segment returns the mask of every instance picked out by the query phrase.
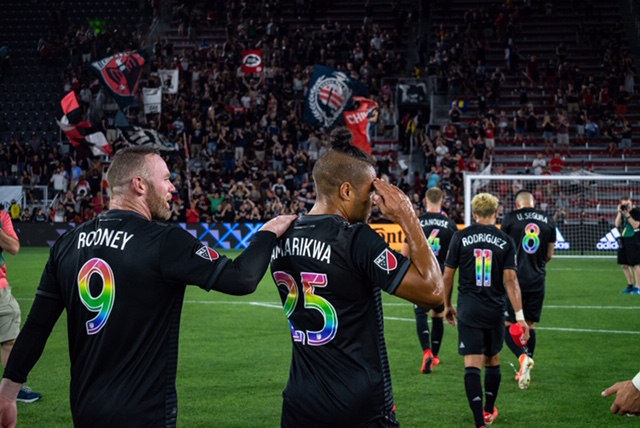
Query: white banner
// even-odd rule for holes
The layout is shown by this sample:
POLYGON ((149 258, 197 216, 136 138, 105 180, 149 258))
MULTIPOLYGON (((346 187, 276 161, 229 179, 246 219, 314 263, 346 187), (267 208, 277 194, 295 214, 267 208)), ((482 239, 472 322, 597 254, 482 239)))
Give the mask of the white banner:
POLYGON ((143 94, 144 114, 161 113, 162 97, 162 88, 143 88, 143 94))
POLYGON ((179 76, 179 71, 175 69, 163 69, 158 71, 161 81, 163 90, 167 93, 171 94, 175 94, 178 92, 179 76))
POLYGON ((0 186, 0 202, 4 207, 6 211, 8 211, 12 200, 14 200, 20 203, 22 198, 23 190, 22 186, 8 186, 0 186))

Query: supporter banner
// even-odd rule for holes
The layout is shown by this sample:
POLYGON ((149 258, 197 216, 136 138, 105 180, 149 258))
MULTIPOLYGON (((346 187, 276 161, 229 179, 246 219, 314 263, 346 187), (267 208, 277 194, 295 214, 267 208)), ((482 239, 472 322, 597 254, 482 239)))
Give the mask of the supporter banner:
POLYGON ((166 140, 166 138, 153 129, 142 128, 137 126, 133 126, 129 127, 125 127, 117 128, 120 130, 122 137, 126 140, 129 145, 149 145, 160 150, 176 150, 175 146, 166 140))
POLYGON ((162 88, 143 88, 143 95, 144 113, 146 114, 161 113, 162 97, 162 88))
POLYGON ((90 68, 94 73, 96 73, 103 84, 109 91, 120 108, 123 110, 134 102, 135 96, 137 92, 138 86, 144 63, 144 59, 136 52, 131 52, 127 53, 119 53, 95 62, 91 63, 90 68))
POLYGON ((89 143, 91 151, 94 156, 100 156, 104 155, 108 156, 112 156, 113 154, 111 147, 105 135, 101 132, 95 132, 97 133, 90 134, 85 137, 86 142, 89 143))
POLYGON ((178 92, 179 78, 179 71, 176 69, 162 69, 158 71, 161 82, 163 91, 170 94, 175 94, 178 92))
POLYGON ((311 125, 326 128, 330 128, 337 125, 342 125, 344 122, 342 114, 351 103, 353 95, 362 96, 366 96, 367 92, 366 86, 357 80, 349 77, 345 74, 334 69, 327 67, 315 65, 311 81, 308 89, 304 112, 304 122, 311 125))
POLYGON ((362 97, 354 96, 353 99, 356 106, 356 110, 344 111, 344 121, 346 126, 350 129, 353 134, 353 145, 360 148, 370 154, 372 153, 371 144, 371 128, 378 118, 378 105, 375 101, 362 97))
POLYGON ((261 50, 244 50, 242 53, 242 72, 246 74, 257 73, 261 73, 263 69, 262 54, 261 50))
POLYGON ((422 82, 418 82, 416 83, 398 83, 396 87, 396 100, 399 105, 412 106, 429 106, 429 101, 427 87, 426 83, 422 82))
POLYGON ((4 208, 5 211, 8 211, 12 200, 19 201, 22 199, 23 190, 23 186, 14 186, 4 185, 0 187, 0 203, 4 208))

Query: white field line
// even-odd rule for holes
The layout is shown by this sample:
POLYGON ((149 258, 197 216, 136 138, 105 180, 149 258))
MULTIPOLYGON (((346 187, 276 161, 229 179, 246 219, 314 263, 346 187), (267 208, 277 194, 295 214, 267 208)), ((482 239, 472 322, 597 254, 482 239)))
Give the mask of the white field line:
MULTIPOLYGON (((591 333, 618 334, 623 334, 640 335, 640 331, 616 330, 592 329, 573 328, 551 327, 536 327, 537 330, 542 330, 568 332, 591 333)), ((206 304, 239 305, 248 305, 266 307, 270 308, 281 309, 282 305, 278 303, 270 302, 244 301, 213 301, 191 300, 185 300, 184 304, 206 304)), ((543 308, 562 309, 599 309, 606 310, 610 309, 615 310, 638 310, 640 307, 599 306, 574 306, 548 305, 543 308)), ((415 322, 415 318, 405 318, 385 316, 385 320, 394 321, 411 322, 415 322)), ((400 303, 387 303, 383 306, 406 306, 410 307, 410 304, 400 303)), ((30 301, 34 299, 28 298, 21 298, 16 300, 30 301)))

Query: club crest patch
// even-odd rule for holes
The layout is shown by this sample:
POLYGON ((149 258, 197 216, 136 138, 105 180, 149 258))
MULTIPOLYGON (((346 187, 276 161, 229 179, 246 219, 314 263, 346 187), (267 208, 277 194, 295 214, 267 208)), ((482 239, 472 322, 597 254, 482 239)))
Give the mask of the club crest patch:
POLYGON ((195 254, 206 260, 211 261, 217 260, 219 258, 219 254, 213 249, 209 247, 205 246, 197 250, 195 254))
POLYGON ((396 269, 398 265, 398 262, 395 256, 390 250, 386 249, 378 256, 377 256, 374 262, 377 266, 388 273, 396 269))

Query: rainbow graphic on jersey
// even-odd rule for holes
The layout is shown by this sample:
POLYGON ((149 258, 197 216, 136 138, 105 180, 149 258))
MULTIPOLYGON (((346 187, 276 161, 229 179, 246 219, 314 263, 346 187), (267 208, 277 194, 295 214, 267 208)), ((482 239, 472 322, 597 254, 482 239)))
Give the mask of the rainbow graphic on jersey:
POLYGON ((91 312, 95 312, 98 314, 93 318, 86 322, 87 334, 92 335, 96 334, 104 327, 113 308, 115 296, 115 289, 114 276, 111 268, 104 260, 97 258, 92 258, 83 265, 78 274, 78 288, 80 299, 86 308, 91 312), (98 275, 102 280, 102 289, 97 296, 92 296, 90 288, 90 280, 94 274, 98 275))

